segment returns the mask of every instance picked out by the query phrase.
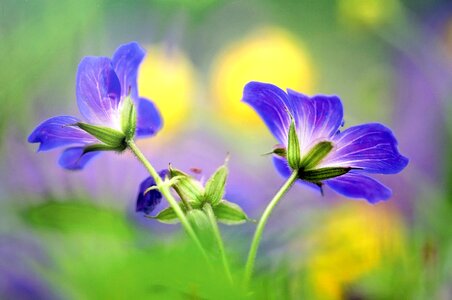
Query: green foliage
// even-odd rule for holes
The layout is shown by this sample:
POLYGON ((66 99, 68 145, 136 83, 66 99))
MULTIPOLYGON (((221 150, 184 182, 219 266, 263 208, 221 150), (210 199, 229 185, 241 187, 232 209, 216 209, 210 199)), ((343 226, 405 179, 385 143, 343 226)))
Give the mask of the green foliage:
POLYGON ((197 249, 182 236, 177 235, 170 243, 159 243, 163 240, 161 236, 153 236, 150 230, 143 231, 135 226, 120 212, 84 202, 73 201, 67 202, 51 201, 25 209, 22 213, 23 220, 45 244, 52 256, 52 267, 40 270, 52 283, 58 292, 72 298, 95 299, 240 299, 247 298, 240 286, 231 286, 222 271, 222 266, 215 261, 208 265, 197 249), (151 243, 145 243, 151 235, 151 243))
MULTIPOLYGON (((0 135, 5 127, 12 124, 16 127, 29 126, 30 112, 37 118, 35 107, 31 101, 36 98, 37 84, 42 84, 42 79, 49 79, 52 84, 52 93, 58 93, 62 92, 61 85, 66 86, 66 77, 62 75, 62 68, 72 68, 75 55, 79 50, 80 37, 88 31, 92 32, 95 24, 103 18, 103 1, 98 1, 94 6, 90 0, 73 1, 69 0, 56 1, 46 0, 28 2, 9 0, 4 0, 2 4, 3 15, 1 19, 0 34, 0 65, 9 67, 0 69, 0 82, 3 86, 0 90, 0 99, 3 99, 0 111, 0 135), (64 23, 64 31, 60 25, 64 23), (14 117, 11 123, 7 121, 14 117), (18 114, 17 110, 23 112, 18 114)), ((64 100, 66 94, 51 98, 59 101, 64 100)))
POLYGON ((22 216, 25 222, 37 229, 51 230, 66 233, 79 233, 88 234, 92 233, 105 235, 112 234, 119 237, 123 237, 130 236, 131 232, 131 228, 124 220, 124 215, 117 211, 109 209, 98 207, 89 202, 71 201, 64 202, 51 201, 38 205, 32 206, 22 211, 22 216))

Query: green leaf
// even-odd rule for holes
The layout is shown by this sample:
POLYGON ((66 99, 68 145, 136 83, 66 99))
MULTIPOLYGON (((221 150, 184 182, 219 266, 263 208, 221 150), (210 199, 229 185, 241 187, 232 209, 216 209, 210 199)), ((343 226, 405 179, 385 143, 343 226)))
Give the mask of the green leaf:
POLYGON ((296 132, 294 119, 292 119, 289 130, 288 140, 287 159, 290 167, 295 170, 299 170, 301 162, 300 147, 298 136, 296 132))
POLYGON ((205 188, 205 200, 210 203, 214 206, 219 203, 222 198, 224 194, 225 187, 226 181, 228 174, 228 169, 226 165, 224 165, 219 168, 216 171, 210 178, 207 182, 205 188))
POLYGON ((322 168, 318 169, 299 172, 299 177, 300 179, 316 183, 325 180, 337 177, 345 174, 349 172, 349 171, 354 168, 346 167, 329 167, 325 168, 322 168))
POLYGON ((76 125, 80 128, 98 139, 102 142, 109 146, 114 147, 118 149, 124 147, 125 141, 125 134, 121 132, 111 128, 102 126, 98 126, 85 123, 79 121, 76 125))
POLYGON ((31 206, 23 210, 21 214, 24 221, 35 228, 64 232, 66 234, 78 233, 100 235, 116 235, 123 236, 131 234, 131 228, 124 217, 122 212, 114 210, 110 208, 100 206, 89 202, 76 200, 70 200, 66 201, 50 201, 31 206))
POLYGON ((126 140, 132 140, 134 137, 136 129, 137 115, 135 106, 132 99, 131 99, 129 95, 124 101, 121 114, 121 127, 126 137, 126 140))
POLYGON ((327 141, 323 141, 316 144, 303 158, 300 164, 300 168, 304 170, 308 170, 313 168, 318 165, 325 156, 329 153, 330 153, 333 148, 333 144, 331 142, 327 141))
POLYGON ((225 200, 221 200, 217 205, 212 208, 219 222, 229 225, 234 225, 241 224, 249 220, 245 212, 236 204, 225 200))
POLYGON ((182 199, 191 202, 202 203, 204 199, 204 189, 199 181, 196 180, 187 174, 179 170, 170 167, 169 169, 171 178, 178 176, 179 178, 176 183, 172 185, 173 188, 182 199))

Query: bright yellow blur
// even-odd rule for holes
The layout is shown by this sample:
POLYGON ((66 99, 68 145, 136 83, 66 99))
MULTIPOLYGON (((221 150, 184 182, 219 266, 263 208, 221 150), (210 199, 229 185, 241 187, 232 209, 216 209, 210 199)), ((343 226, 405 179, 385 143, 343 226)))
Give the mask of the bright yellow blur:
POLYGON ((384 23, 394 18, 400 7, 398 0, 387 0, 383 1, 381 0, 339 0, 339 17, 342 22, 350 25, 361 26, 361 25, 374 26, 384 23))
POLYGON ((330 212, 322 222, 318 229, 313 233, 310 245, 312 247, 311 254, 308 264, 309 271, 318 299, 341 299, 346 286, 380 265, 384 258, 400 256, 403 252, 403 231, 398 215, 381 206, 364 205, 347 205, 339 207, 330 212))
POLYGON ((297 39, 285 30, 277 28, 264 28, 252 33, 243 39, 232 44, 216 57, 213 65, 211 86, 213 98, 221 115, 230 122, 243 128, 264 128, 256 113, 247 105, 241 102, 243 87, 248 81, 259 81, 272 83, 284 89, 289 87, 308 94, 312 92, 314 83, 313 68, 307 51, 297 39))
POLYGON ((140 96, 148 98, 154 101, 163 116, 164 125, 161 132, 157 136, 157 138, 164 136, 169 137, 183 127, 188 118, 194 97, 196 83, 194 66, 185 54, 178 49, 170 48, 163 45, 152 45, 146 48, 147 55, 139 70, 138 83, 140 96))

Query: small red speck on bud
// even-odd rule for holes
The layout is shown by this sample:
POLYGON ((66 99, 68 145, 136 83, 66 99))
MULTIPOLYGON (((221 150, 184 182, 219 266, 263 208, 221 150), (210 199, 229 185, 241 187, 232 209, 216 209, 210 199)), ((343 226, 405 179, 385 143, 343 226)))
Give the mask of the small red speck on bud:
POLYGON ((191 170, 190 171, 195 174, 199 174, 198 175, 202 173, 202 169, 201 168, 193 167, 189 169, 191 170))

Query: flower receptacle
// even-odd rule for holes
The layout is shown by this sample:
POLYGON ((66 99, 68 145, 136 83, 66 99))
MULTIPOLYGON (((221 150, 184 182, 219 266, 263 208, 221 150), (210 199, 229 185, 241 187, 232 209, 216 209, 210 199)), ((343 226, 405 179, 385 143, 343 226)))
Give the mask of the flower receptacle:
MULTIPOLYGON (((228 171, 226 163, 217 169, 207 182, 205 188, 199 181, 187 174, 170 166, 169 171, 171 186, 179 196, 181 201, 179 204, 183 211, 188 216, 190 214, 192 219, 197 218, 198 212, 191 212, 198 210, 203 210, 206 205, 210 206, 216 219, 220 222, 229 225, 241 224, 249 220, 245 212, 241 209, 239 205, 229 202, 223 199, 228 171)), ((176 223, 179 221, 173 209, 169 207, 159 212, 156 216, 150 217, 164 223, 176 223)), ((156 187, 151 187, 148 189, 153 189, 156 187)))

